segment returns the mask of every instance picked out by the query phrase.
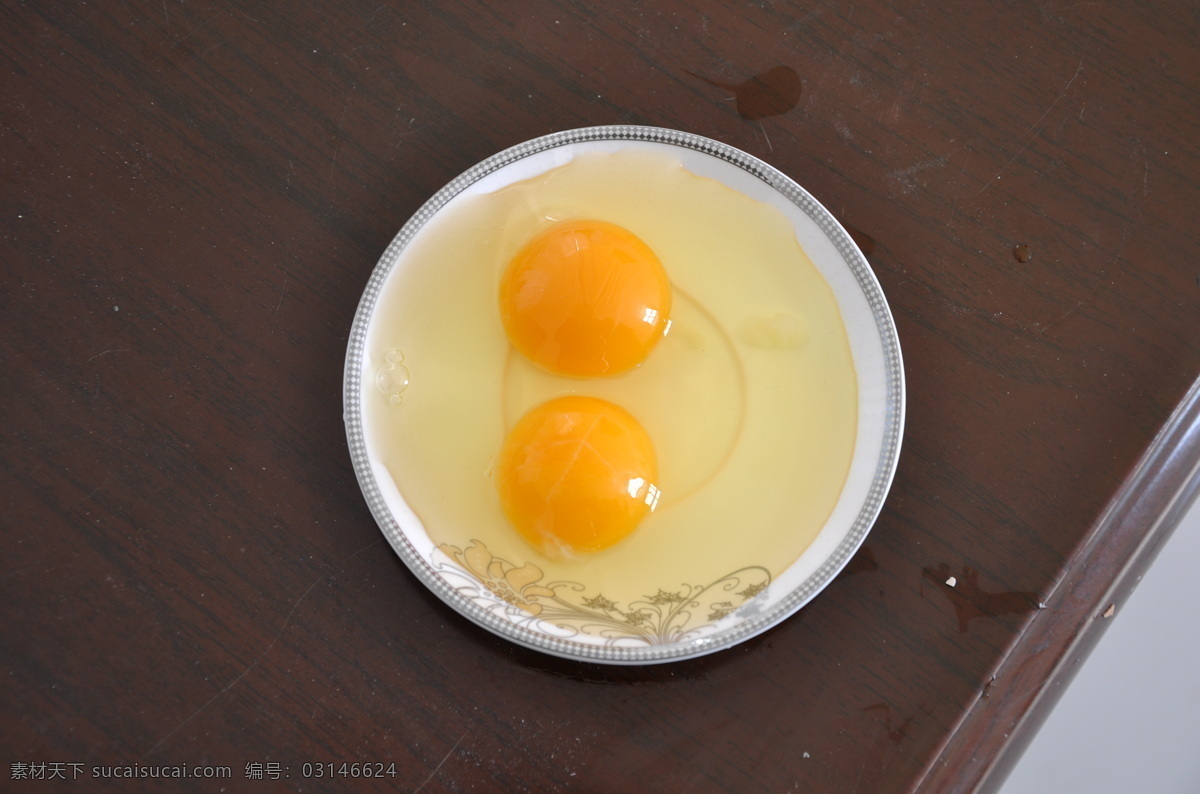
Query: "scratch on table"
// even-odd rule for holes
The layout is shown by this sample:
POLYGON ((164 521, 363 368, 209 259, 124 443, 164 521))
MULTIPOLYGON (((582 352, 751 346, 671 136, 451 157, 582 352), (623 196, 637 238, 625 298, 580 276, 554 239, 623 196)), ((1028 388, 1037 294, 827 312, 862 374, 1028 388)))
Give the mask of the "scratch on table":
POLYGON ((249 20, 258 24, 262 24, 264 22, 262 20, 251 17, 250 15, 234 7, 231 3, 226 2, 226 6, 230 8, 232 12, 235 11, 242 16, 249 20))
POLYGON ((280 308, 286 292, 286 288, 288 280, 288 275, 285 271, 283 282, 281 286, 281 292, 276 306, 273 311, 273 314, 277 314, 280 308))
POLYGON ((114 348, 105 350, 90 357, 85 363, 90 362, 100 357, 110 353, 123 352, 130 352, 130 349, 118 348, 114 348))
POLYGON ((334 170, 337 160, 344 120, 349 104, 354 92, 354 86, 352 86, 351 93, 347 95, 341 115, 338 122, 336 136, 334 141, 335 145, 329 174, 329 178, 333 177, 334 170))
POLYGON ((380 537, 352 553, 341 561, 344 562, 357 556, 363 552, 381 543, 385 538, 380 537))
MULTIPOLYGON (((265 649, 240 673, 232 680, 159 740, 138 759, 144 759, 179 731, 224 694, 230 690, 261 662, 279 641, 301 603, 317 585, 331 575, 327 573, 322 575, 310 584, 293 604, 278 631, 265 649)), ((341 559, 341 564, 382 542, 384 538, 380 537, 341 559)))
POLYGON ((453 755, 469 733, 469 731, 464 733, 450 750, 443 758, 425 780, 414 790, 413 794, 417 794, 436 776, 438 772, 453 755))
POLYGON ((761 121, 758 121, 758 124, 763 134, 763 136, 767 143, 769 150, 773 153, 773 146, 766 131, 764 126, 761 121))
POLYGON ((106 484, 112 480, 113 476, 110 474, 97 486, 88 493, 81 501, 82 502, 90 499, 103 488, 106 484))
POLYGON ((221 14, 219 13, 214 14, 200 24, 195 27, 182 37, 174 40, 172 47, 176 47, 191 37, 196 33, 207 26, 221 14))
POLYGON ((1021 148, 1003 165, 993 178, 986 183, 977 193, 976 198, 989 188, 995 181, 999 180, 1003 172, 1019 157, 1025 152, 1040 135, 1043 130, 1040 125, 1063 98, 1076 80, 1081 72, 1084 62, 1082 56, 1075 72, 1052 103, 1030 127, 1034 132, 1021 148))
POLYGON ((612 64, 613 60, 606 60, 603 64, 592 70, 586 73, 581 73, 580 78, 586 80, 600 74, 612 64))
POLYGON ((150 749, 143 753, 139 760, 144 759, 179 731, 220 697, 230 690, 258 665, 265 656, 271 651, 282 635, 296 611, 299 605, 312 590, 322 581, 327 578, 328 574, 324 574, 316 579, 301 595, 293 604, 282 625, 270 643, 245 669, 174 728, 157 741, 150 749))
POLYGON ((377 22, 375 20, 381 10, 387 9, 387 5, 379 5, 373 10, 362 24, 349 32, 347 37, 375 27, 387 21, 388 14, 385 14, 383 19, 377 22))
POLYGON ((1056 320, 1042 327, 1038 334, 1039 336, 1043 335, 1052 328, 1060 324, 1081 307, 1084 305, 1084 301, 1077 301, 1076 304, 1056 320))

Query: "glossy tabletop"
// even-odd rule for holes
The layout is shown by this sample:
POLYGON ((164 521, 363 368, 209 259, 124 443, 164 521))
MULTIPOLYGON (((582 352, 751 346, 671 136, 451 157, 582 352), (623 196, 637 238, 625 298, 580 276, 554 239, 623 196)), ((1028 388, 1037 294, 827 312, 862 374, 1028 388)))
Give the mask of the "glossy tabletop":
POLYGON ((0 418, 0 747, 5 791, 37 776, 120 791, 162 789, 161 781, 104 779, 185 767, 187 791, 722 791, 943 792, 993 789, 1171 527, 1200 458, 1200 316, 1200 16, 1190 3, 750 3, 200 2, 8 2, 0 10, 0 418), (824 593, 783 624, 726 652, 664 666, 614 667, 565 661, 512 645, 464 620, 419 584, 376 527, 354 477, 342 422, 342 369, 354 311, 373 267, 398 229, 443 184, 499 150, 550 132, 604 123, 664 126, 716 139, 759 157, 808 188, 856 237, 889 300, 904 353, 908 402, 903 451, 891 493, 865 545, 824 593))

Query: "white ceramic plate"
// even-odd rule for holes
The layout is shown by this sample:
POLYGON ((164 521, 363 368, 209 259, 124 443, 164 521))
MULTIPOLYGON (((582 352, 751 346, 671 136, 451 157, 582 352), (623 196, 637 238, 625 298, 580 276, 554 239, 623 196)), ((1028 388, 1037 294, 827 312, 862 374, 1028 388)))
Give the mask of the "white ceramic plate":
POLYGON ((350 334, 344 379, 344 415, 352 460, 361 488, 378 525, 401 559, 430 590, 468 619, 520 645, 571 659, 616 664, 646 664, 686 659, 728 648, 781 622, 817 595, 839 572, 862 543, 880 511, 898 462, 904 419, 905 393, 900 347, 892 317, 880 286, 859 249, 832 215, 798 184, 762 161, 728 145, 688 133, 651 127, 609 126, 564 131, 523 143, 480 162, 440 190, 407 222, 383 254, 364 291, 350 334), (793 224, 797 239, 833 290, 846 327, 858 380, 858 430, 849 475, 834 511, 809 548, 780 575, 759 582, 754 572, 737 572, 718 582, 654 596, 629 608, 645 620, 624 620, 605 604, 569 602, 569 593, 548 596, 541 582, 528 582, 527 567, 495 559, 481 546, 450 554, 433 543, 385 470, 373 456, 365 434, 365 385, 373 381, 365 348, 381 291, 407 245, 430 219, 457 196, 489 192, 560 166, 583 152, 619 150, 626 147, 663 148, 693 173, 711 178, 782 211, 793 224))

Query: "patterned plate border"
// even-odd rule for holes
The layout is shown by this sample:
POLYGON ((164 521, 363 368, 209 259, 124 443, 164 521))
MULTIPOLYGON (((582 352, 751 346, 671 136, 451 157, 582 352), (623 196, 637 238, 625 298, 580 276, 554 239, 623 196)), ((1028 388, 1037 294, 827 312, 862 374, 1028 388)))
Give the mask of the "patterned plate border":
POLYGON ((570 659, 612 664, 647 664, 683 660, 725 649, 755 636, 789 617, 819 593, 840 571, 863 542, 878 515, 891 484, 899 455, 905 415, 905 382, 899 342, 894 322, 881 288, 860 250, 837 220, 801 186, 765 162, 729 145, 691 133, 645 126, 617 125, 566 130, 518 144, 473 166, 433 195, 400 230, 383 254, 366 285, 351 328, 344 373, 343 409, 350 454, 360 487, 375 520, 399 557, 420 581, 447 604, 477 624, 522 646, 570 659), (479 597, 471 598, 446 575, 444 557, 421 553, 403 527, 413 516, 396 516, 384 495, 369 456, 363 425, 363 367, 370 320, 385 282, 404 249, 426 222, 452 199, 500 169, 533 155, 580 143, 617 143, 625 141, 642 142, 679 147, 723 160, 761 182, 812 220, 832 243, 869 305, 882 351, 884 394, 883 436, 869 488, 849 528, 818 566, 782 596, 770 596, 768 607, 753 603, 720 621, 714 630, 699 636, 691 635, 674 643, 640 646, 598 644, 557 636, 542 629, 536 620, 516 620, 479 597))

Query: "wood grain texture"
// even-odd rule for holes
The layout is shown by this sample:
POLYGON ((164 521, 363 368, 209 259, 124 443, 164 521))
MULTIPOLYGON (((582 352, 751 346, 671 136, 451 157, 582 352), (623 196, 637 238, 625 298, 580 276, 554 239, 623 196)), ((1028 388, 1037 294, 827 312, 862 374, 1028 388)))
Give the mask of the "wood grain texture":
MULTIPOLYGON (((970 791, 982 785, 1055 668, 1037 657, 1066 658, 1078 646, 1079 620, 1111 592, 1124 560, 1094 553, 1112 527, 1104 512, 1200 371, 1200 238, 1194 212, 1200 201, 1200 13, 1179 2, 995 4, 773 3, 311 2, 302 4, 125 0, 119 3, 10 3, 0 7, 0 364, 3 368, 0 570, 0 743, 5 763, 228 764, 236 784, 261 790, 344 791, 345 781, 299 780, 303 762, 394 761, 396 777, 351 783, 363 790, 629 792, 654 779, 663 791, 970 791), (613 122, 681 128, 743 148, 795 178, 842 220, 875 242, 869 258, 890 300, 904 349, 910 401, 902 462, 884 512, 856 561, 811 605, 767 634, 713 657, 661 667, 621 669, 570 663, 511 646, 459 618, 411 577, 375 528, 354 480, 341 425, 341 372, 348 330, 367 275, 400 225, 441 185, 495 151, 550 131, 613 122), (799 100, 741 104, 735 88, 784 66, 800 78, 799 100), (281 763, 290 780, 245 782, 247 763, 281 763)), ((1133 555, 1154 521, 1120 523, 1117 546, 1133 555)))

